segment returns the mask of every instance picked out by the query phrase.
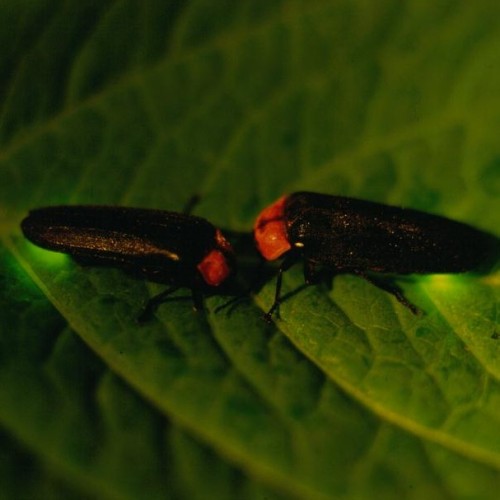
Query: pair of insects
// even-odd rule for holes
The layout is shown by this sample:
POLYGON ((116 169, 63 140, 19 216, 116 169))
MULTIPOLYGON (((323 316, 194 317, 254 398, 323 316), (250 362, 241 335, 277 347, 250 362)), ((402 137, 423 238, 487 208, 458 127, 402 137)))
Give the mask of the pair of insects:
MULTIPOLYGON (((318 268, 327 268, 336 273, 352 273, 391 293, 415 314, 418 310, 397 288, 366 273, 451 273, 467 271, 478 267, 488 252, 495 238, 465 224, 415 210, 395 207, 357 199, 306 192, 298 192, 280 198, 260 213, 254 227, 254 237, 257 249, 263 258, 270 261, 281 259, 277 277, 274 301, 264 317, 269 321, 281 302, 282 274, 300 259, 304 262, 304 277, 307 284, 316 282, 318 268)), ((149 280, 166 284, 170 287, 149 301, 141 319, 146 318, 177 289, 184 287, 191 288, 195 309, 202 308, 203 295, 217 290, 234 275, 235 263, 234 251, 222 232, 205 219, 188 214, 135 208, 96 206, 56 206, 32 210, 22 223, 22 230, 29 240, 46 249, 68 253, 80 263, 116 267, 149 280)))

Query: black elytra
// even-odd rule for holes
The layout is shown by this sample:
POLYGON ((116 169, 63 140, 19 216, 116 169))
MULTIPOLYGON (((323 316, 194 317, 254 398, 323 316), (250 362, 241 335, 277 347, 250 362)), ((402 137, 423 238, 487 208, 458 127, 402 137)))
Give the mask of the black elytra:
POLYGON ((73 206, 52 206, 32 210, 20 225, 24 235, 33 243, 43 248, 69 254, 78 262, 89 265, 101 265, 119 268, 130 274, 152 281, 170 285, 169 289, 150 299, 140 319, 144 320, 172 293, 182 287, 191 288, 195 308, 202 308, 203 290, 216 288, 231 275, 233 268, 233 254, 231 246, 218 229, 205 219, 184 213, 148 209, 112 206, 77 205, 73 206))
POLYGON ((283 258, 278 274, 274 303, 266 315, 268 321, 280 303, 282 274, 299 259, 303 259, 306 284, 314 281, 316 268, 323 267, 338 273, 352 273, 362 277, 393 295, 414 313, 418 312, 417 308, 406 299, 398 288, 366 273, 397 274, 422 273, 457 273, 476 269, 497 244, 497 238, 463 223, 416 210, 392 206, 353 198, 306 192, 297 192, 281 198, 261 212, 254 227, 254 236, 261 255, 268 260, 283 258))

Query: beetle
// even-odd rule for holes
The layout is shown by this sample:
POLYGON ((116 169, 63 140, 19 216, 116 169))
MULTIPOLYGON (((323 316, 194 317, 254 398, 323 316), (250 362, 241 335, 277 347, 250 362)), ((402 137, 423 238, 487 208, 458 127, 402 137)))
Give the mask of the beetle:
POLYGON ((24 235, 33 243, 43 248, 69 254, 79 263, 87 265, 103 265, 122 269, 128 273, 151 281, 171 285, 167 289, 149 300, 139 320, 144 321, 170 295, 181 287, 191 288, 194 309, 198 310, 203 308, 203 294, 212 292, 232 275, 234 268, 234 257, 232 248, 219 229, 203 218, 183 213, 149 209, 109 206, 76 205, 72 206, 52 206, 31 210, 21 224, 24 235))
POLYGON ((392 273, 397 274, 420 273, 454 273, 472 270, 481 263, 496 240, 493 236, 459 222, 413 209, 403 208, 347 197, 307 192, 298 192, 283 196, 262 211, 255 222, 254 237, 258 251, 266 261, 282 258, 277 277, 274 301, 265 318, 269 321, 281 302, 282 274, 301 258, 304 262, 304 276, 306 284, 313 283, 317 277, 317 267, 328 268, 334 273, 350 273, 360 276, 376 286, 392 294, 415 314, 419 312, 417 307, 410 303, 398 288, 375 278, 367 273, 392 273))

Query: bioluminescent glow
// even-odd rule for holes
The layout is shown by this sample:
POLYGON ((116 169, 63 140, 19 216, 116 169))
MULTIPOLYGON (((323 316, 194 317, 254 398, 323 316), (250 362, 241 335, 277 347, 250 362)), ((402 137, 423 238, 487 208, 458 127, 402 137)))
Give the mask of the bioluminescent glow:
POLYGON ((459 275, 455 274, 434 274, 420 278, 423 283, 424 281, 427 286, 440 290, 451 289, 459 284, 463 282, 463 278, 459 275))
POLYGON ((496 271, 496 272, 490 274, 482 278, 481 277, 481 282, 488 285, 493 286, 500 286, 500 271, 496 271))
POLYGON ((43 249, 31 244, 30 243, 28 251, 33 262, 39 262, 44 264, 48 267, 61 268, 67 266, 71 262, 71 258, 66 254, 43 249))

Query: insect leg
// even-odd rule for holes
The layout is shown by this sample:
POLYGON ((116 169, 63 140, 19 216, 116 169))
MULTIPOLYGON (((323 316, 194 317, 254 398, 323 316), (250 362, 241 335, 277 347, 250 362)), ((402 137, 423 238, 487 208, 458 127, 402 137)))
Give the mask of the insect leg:
POLYGON ((182 212, 183 214, 190 215, 192 212, 195 206, 199 203, 201 199, 200 195, 196 194, 195 194, 188 200, 182 212))
POLYGON ((250 285, 246 286, 245 290, 223 304, 219 306, 215 309, 215 313, 218 313, 223 310, 229 308, 241 301, 245 298, 249 296, 252 292, 258 289, 259 284, 262 284, 262 271, 265 265, 265 260, 261 257, 257 268, 253 270, 253 277, 252 281, 250 285))
POLYGON ((144 323, 144 322, 149 320, 158 307, 164 302, 165 302, 168 296, 173 293, 180 288, 173 286, 156 295, 149 299, 144 308, 137 321, 140 323, 144 323))
POLYGON ((201 311, 202 311, 204 307, 203 304, 203 295, 199 288, 192 288, 191 293, 192 291, 193 308, 196 312, 201 311))
POLYGON ((268 312, 264 314, 264 318, 267 322, 271 322, 272 316, 279 306, 281 302, 281 293, 283 272, 289 269, 296 261, 295 255, 288 255, 282 262, 278 271, 275 293, 274 301, 271 307, 268 312))
POLYGON ((316 271, 316 263, 312 261, 305 259, 304 262, 304 279, 306 284, 309 285, 316 283, 318 280, 318 274, 316 271))
POLYGON ((393 295, 402 305, 406 307, 415 315, 417 315, 421 313, 420 309, 409 301, 403 294, 401 290, 396 286, 379 279, 374 278, 368 275, 362 271, 356 270, 352 273, 364 279, 375 286, 393 295))
POLYGON ((315 284, 324 283, 329 290, 331 291, 333 284, 333 279, 338 272, 338 270, 334 268, 330 269, 322 268, 319 271, 317 268, 317 263, 313 261, 309 260, 304 260, 304 277, 306 285, 311 285, 315 284))

